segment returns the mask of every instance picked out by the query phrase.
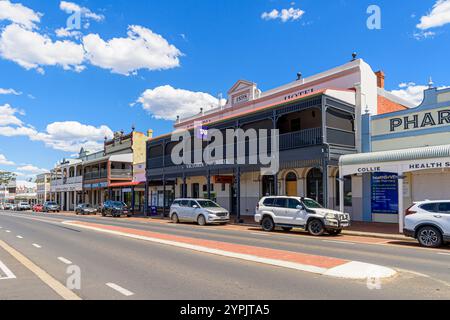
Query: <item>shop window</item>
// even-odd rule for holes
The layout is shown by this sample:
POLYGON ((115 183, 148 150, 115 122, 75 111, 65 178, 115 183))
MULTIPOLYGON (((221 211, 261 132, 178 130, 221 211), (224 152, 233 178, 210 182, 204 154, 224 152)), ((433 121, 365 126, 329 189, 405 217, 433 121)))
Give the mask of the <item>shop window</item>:
MULTIPOLYGON (((344 206, 351 207, 352 205, 352 180, 351 176, 347 176, 345 177, 344 178, 344 206)), ((336 199, 335 197, 336 206, 340 206, 340 196, 339 177, 339 173, 337 173, 336 177, 336 199)))

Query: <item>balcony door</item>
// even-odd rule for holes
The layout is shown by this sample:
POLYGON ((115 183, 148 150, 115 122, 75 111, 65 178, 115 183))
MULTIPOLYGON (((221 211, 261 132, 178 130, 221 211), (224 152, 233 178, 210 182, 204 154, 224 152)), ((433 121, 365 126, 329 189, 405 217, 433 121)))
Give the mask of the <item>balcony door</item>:
POLYGON ((321 170, 317 168, 312 168, 309 172, 307 176, 307 197, 316 201, 321 204, 323 204, 323 175, 321 170))

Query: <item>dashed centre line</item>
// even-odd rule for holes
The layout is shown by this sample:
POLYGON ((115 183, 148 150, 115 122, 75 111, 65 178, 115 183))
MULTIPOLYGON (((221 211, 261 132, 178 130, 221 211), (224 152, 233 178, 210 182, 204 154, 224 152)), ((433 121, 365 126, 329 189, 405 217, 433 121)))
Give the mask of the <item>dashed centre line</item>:
POLYGON ((6 233, 11 233, 11 231, 10 230, 6 230, 6 233))
POLYGON ((71 265, 72 263, 71 261, 63 257, 58 257, 58 260, 68 265, 71 265))
POLYGON ((130 296, 134 295, 134 293, 114 283, 106 283, 107 286, 120 293, 125 296, 130 296))
POLYGON ((23 239, 23 237, 19 235, 15 236, 20 239, 23 239))
POLYGON ((39 245, 34 243, 32 245, 36 248, 41 249, 39 248, 43 248, 39 245))

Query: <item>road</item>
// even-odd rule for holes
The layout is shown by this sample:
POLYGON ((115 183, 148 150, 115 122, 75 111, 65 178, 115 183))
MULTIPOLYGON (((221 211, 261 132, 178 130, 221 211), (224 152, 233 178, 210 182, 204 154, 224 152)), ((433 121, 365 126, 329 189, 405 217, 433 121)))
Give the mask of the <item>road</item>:
POLYGON ((299 299, 450 299, 450 249, 444 248, 439 250, 425 249, 386 240, 357 237, 333 237, 313 238, 300 233, 265 233, 258 230, 231 226, 222 227, 216 226, 203 227, 187 224, 173 224, 163 221, 70 216, 59 214, 49 215, 26 213, 0 212, 0 261, 15 277, 10 279, 0 273, 0 299, 67 299, 71 292, 81 299, 119 299, 193 299, 222 300, 299 299), (366 281, 341 279, 259 263, 215 255, 167 245, 103 233, 63 223, 69 221, 83 221, 105 226, 113 226, 142 231, 149 231, 167 236, 180 236, 200 240, 217 241, 233 245, 242 245, 372 263, 397 269, 398 273, 394 278, 382 280, 380 289, 369 288, 366 281), (80 271, 80 288, 64 289, 70 277, 80 271))

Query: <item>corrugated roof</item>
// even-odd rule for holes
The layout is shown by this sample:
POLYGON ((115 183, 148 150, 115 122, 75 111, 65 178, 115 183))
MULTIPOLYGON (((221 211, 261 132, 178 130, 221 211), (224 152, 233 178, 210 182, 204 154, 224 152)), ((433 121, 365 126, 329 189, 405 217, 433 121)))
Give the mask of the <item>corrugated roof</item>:
POLYGON ((450 145, 442 145, 440 146, 434 146, 418 148, 397 150, 368 153, 348 155, 342 156, 340 159, 340 165, 354 165, 374 163, 392 162, 401 161, 415 160, 439 158, 450 157, 450 145))

